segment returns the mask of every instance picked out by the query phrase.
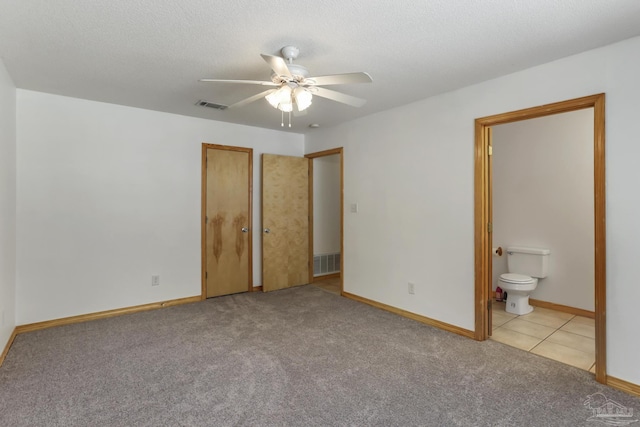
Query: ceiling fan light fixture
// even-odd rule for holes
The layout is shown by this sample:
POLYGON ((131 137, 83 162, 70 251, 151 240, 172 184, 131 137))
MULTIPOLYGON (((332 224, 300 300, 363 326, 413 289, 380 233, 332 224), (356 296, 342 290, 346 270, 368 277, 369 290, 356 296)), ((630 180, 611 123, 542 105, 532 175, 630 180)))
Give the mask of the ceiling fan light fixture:
POLYGON ((312 103, 312 95, 310 91, 303 87, 298 86, 293 92, 293 94, 298 110, 298 111, 302 111, 308 108, 312 103))
POLYGON ((269 104, 275 108, 278 108, 279 101, 279 97, 276 95, 277 91, 274 91, 266 96, 265 98, 269 103, 269 104))
POLYGON ((282 110, 280 111, 288 112, 292 111, 292 90, 290 86, 285 84, 275 91, 266 96, 265 98, 269 103, 273 107, 282 110))
POLYGON ((284 126, 284 113, 288 113, 289 121, 289 127, 291 127, 291 114, 295 105, 298 111, 302 113, 311 106, 314 96, 317 96, 355 107, 361 107, 367 101, 344 93, 322 87, 329 85, 340 85, 354 83, 368 83, 372 82, 371 76, 364 72, 358 72, 317 76, 311 76, 308 70, 302 65, 292 63, 299 55, 298 47, 286 46, 281 49, 281 57, 265 54, 260 54, 272 70, 271 81, 224 79, 199 79, 204 82, 216 82, 268 86, 269 89, 230 105, 229 109, 240 107, 264 98, 272 107, 281 111, 282 117, 281 126, 284 126))
POLYGON ((286 86, 283 86, 266 96, 265 98, 274 108, 278 108, 279 104, 284 100, 286 99, 286 94, 283 92, 286 92, 286 86))
POLYGON ((291 101, 287 102, 283 102, 279 104, 278 109, 279 109, 284 112, 291 112, 293 109, 293 105, 291 101))

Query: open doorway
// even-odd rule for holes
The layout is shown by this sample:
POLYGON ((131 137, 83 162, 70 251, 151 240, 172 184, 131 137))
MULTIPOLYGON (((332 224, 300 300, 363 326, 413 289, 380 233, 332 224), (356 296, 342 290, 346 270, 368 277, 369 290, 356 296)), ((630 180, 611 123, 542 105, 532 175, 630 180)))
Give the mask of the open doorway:
POLYGON ((558 114, 492 126, 492 206, 493 278, 493 289, 497 294, 493 306, 491 339, 507 345, 594 373, 595 354, 594 295, 593 141, 593 107, 558 114), (527 263, 539 259, 538 265, 547 270, 537 272, 527 263), (512 282, 522 276, 532 284, 524 285, 512 282), (511 287, 516 293, 508 292, 511 287))
POLYGON ((492 326, 493 290, 492 282, 493 212, 493 191, 491 131, 492 126, 591 108, 593 109, 593 215, 594 220, 593 237, 594 300, 595 334, 595 366, 596 380, 602 383, 606 382, 606 351, 605 328, 606 284, 605 267, 605 212, 604 137, 604 94, 601 94, 483 118, 476 119, 475 170, 475 259, 476 281, 475 285, 476 317, 475 338, 482 341, 491 334, 492 326))
POLYGON ((310 228, 309 248, 311 268, 309 282, 329 292, 340 295, 342 291, 343 215, 343 175, 342 148, 333 149, 306 155, 310 160, 309 183, 309 196, 310 228))

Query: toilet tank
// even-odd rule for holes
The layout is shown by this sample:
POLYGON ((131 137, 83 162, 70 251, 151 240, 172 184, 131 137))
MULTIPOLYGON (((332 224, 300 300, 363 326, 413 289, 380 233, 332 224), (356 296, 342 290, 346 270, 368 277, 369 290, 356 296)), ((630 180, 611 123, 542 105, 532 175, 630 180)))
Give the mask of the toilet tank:
POLYGON ((509 272, 527 275, 537 278, 545 278, 548 273, 548 267, 550 251, 549 249, 515 246, 507 247, 507 262, 509 272))

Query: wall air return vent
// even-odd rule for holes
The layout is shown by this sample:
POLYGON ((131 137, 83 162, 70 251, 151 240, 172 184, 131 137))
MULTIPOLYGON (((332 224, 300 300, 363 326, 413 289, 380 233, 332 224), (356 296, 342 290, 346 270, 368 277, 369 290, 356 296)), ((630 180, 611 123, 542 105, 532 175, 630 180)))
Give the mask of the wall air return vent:
POLYGON ((228 106, 226 105, 218 104, 210 102, 203 100, 199 100, 196 104, 196 105, 215 109, 220 110, 224 110, 228 108, 228 106))
POLYGON ((318 254, 314 255, 314 277, 335 273, 340 272, 341 268, 341 260, 340 253, 333 253, 331 254, 318 254))

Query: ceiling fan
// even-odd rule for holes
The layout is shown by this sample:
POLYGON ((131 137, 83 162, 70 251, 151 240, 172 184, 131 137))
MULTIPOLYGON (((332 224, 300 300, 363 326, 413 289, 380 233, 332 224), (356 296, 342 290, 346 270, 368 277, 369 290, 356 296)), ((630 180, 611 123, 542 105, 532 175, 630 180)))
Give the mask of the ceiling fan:
POLYGON ((272 69, 271 81, 210 79, 200 79, 201 82, 211 82, 245 84, 250 84, 272 87, 267 90, 232 104, 228 108, 238 108, 265 97, 271 106, 278 109, 282 112, 282 122, 280 126, 284 126, 284 112, 289 113, 289 127, 291 127, 291 113, 295 105, 298 112, 302 112, 310 106, 314 95, 356 107, 362 107, 366 100, 325 88, 320 86, 359 83, 369 83, 373 81, 367 72, 359 72, 310 77, 308 70, 303 66, 292 62, 299 56, 299 49, 293 46, 286 46, 281 49, 282 57, 264 54, 260 54, 272 69))

